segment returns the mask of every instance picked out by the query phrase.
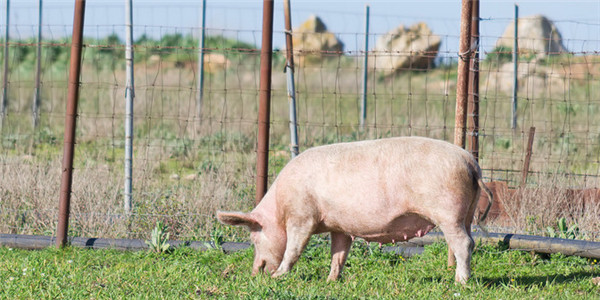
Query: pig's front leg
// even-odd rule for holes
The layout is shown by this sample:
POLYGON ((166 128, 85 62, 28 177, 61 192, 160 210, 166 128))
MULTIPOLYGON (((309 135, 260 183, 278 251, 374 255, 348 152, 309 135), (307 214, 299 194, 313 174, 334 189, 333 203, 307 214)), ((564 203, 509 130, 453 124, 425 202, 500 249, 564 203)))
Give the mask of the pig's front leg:
POLYGON ((313 222, 308 221, 302 224, 303 219, 296 223, 289 220, 286 227, 287 237, 286 247, 282 261, 275 273, 273 273, 272 277, 278 277, 286 273, 291 270, 292 266, 296 263, 307 244, 313 232, 313 222))
POLYGON ((331 255, 332 253, 331 269, 330 273, 327 279, 329 281, 333 281, 339 278, 345 264, 352 242, 351 237, 343 233, 335 232, 331 232, 331 255))

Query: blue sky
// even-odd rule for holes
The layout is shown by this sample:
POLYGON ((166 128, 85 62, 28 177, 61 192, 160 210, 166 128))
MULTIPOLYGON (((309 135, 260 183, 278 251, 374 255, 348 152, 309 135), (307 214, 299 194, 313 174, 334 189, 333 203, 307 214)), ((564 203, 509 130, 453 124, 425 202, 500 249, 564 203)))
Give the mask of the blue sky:
MULTIPOLYGON (((371 8, 371 47, 377 34, 383 34, 401 24, 409 25, 423 20, 432 28, 434 33, 442 36, 442 51, 457 52, 460 21, 460 1, 409 1, 297 0, 291 2, 293 27, 297 26, 313 14, 320 16, 330 30, 336 33, 345 44, 348 51, 362 50, 365 5, 369 4, 371 8)), ((600 52, 600 1, 529 1, 518 1, 520 17, 542 14, 554 21, 561 33, 568 50, 576 52, 600 52)), ((155 37, 168 33, 176 32, 197 34, 200 0, 185 0, 161 1, 149 0, 134 0, 134 36, 145 33, 155 37)), ((256 44, 260 44, 260 36, 262 12, 262 0, 207 0, 207 17, 206 24, 209 34, 222 34, 256 44)), ((85 36, 101 37, 111 32, 116 32, 121 35, 124 30, 124 0, 87 0, 85 36)), ((512 19, 514 12, 514 1, 491 1, 481 0, 481 30, 483 50, 489 51, 512 19)), ((56 0, 44 0, 44 35, 56 37, 70 34, 74 1, 56 0)), ((34 34, 37 22, 37 0, 11 0, 11 37, 26 37, 34 34)), ((283 1, 275 1, 274 38, 274 48, 282 47, 284 43, 283 26, 283 1)), ((4 33, 4 1, 3 0, 0 21, 4 33)))

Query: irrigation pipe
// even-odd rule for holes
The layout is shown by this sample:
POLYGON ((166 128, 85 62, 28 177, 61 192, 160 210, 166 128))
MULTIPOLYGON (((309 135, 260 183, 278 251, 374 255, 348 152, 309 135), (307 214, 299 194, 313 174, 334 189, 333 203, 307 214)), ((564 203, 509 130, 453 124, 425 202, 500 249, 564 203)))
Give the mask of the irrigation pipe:
MULTIPOLYGON (((573 255, 588 258, 600 259, 600 242, 596 242, 514 234, 498 233, 486 233, 474 232, 473 237, 477 243, 490 244, 497 244, 502 243, 508 245, 509 249, 535 252, 544 254, 561 253, 565 255, 573 255)), ((95 249, 112 249, 130 251, 148 250, 149 248, 145 241, 140 239, 114 239, 70 237, 69 241, 72 247, 95 249)), ((53 246, 56 242, 56 237, 28 235, 6 234, 0 234, 0 246, 36 250, 53 246)), ((421 254, 423 250, 422 246, 445 240, 443 234, 439 232, 432 232, 420 238, 415 238, 407 242, 397 243, 396 245, 383 247, 382 251, 395 253, 407 257, 421 254)), ((169 240, 169 244, 175 247, 185 246, 193 249, 202 251, 216 248, 213 242, 193 241, 183 241, 169 240)), ((220 249, 226 253, 230 253, 250 248, 250 243, 225 242, 220 245, 220 249)))

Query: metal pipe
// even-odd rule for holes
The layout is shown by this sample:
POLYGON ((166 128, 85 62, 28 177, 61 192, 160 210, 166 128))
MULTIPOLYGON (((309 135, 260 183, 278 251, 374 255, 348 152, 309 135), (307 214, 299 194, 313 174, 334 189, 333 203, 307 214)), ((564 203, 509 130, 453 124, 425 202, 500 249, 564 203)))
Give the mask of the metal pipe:
POLYGON ((286 38, 286 58, 287 60, 284 72, 286 73, 287 83, 287 93, 289 105, 289 114, 290 122, 289 120, 290 138, 291 142, 290 149, 292 158, 296 157, 299 153, 296 112, 296 100, 294 76, 293 44, 292 37, 291 15, 290 0, 285 0, 284 3, 285 30, 286 38))
POLYGON ((517 97, 518 89, 518 6, 516 3, 514 7, 515 8, 514 15, 514 36, 512 57, 513 61, 513 83, 512 106, 512 117, 511 128, 516 130, 517 124, 517 109, 518 101, 517 97))
POLYGON ((9 69, 8 60, 9 50, 8 46, 9 42, 9 29, 10 21, 9 23, 10 9, 10 1, 6 0, 5 4, 6 18, 5 34, 4 47, 4 51, 3 59, 4 57, 3 74, 2 99, 0 106, 0 129, 4 128, 4 122, 7 114, 8 94, 7 96, 8 88, 8 75, 9 69))
POLYGON ((200 30, 199 43, 198 64, 197 62, 198 76, 197 87, 196 112, 198 120, 198 126, 202 125, 201 124, 202 110, 203 97, 204 75, 204 59, 205 37, 205 27, 206 5, 206 0, 202 0, 201 9, 200 30))
POLYGON ((521 187, 524 187, 526 184, 529 171, 530 162, 532 154, 533 140, 534 140, 535 132, 535 127, 530 127, 529 135, 528 140, 526 155, 522 172, 522 176, 521 187))
MULTIPOLYGON (((600 258, 600 242, 554 238, 530 235, 525 235, 501 233, 489 233, 473 232, 472 237, 476 243, 484 243, 492 245, 505 244, 509 249, 531 251, 547 254, 556 253, 561 253, 565 255, 572 255, 589 258, 600 258)), ((407 242, 401 244, 409 246, 422 246, 445 240, 443 233, 439 232, 432 232, 420 238, 414 238, 407 242)))
POLYGON ((135 95, 134 74, 134 66, 133 39, 132 26, 133 22, 132 5, 132 0, 125 0, 126 34, 126 46, 125 50, 126 70, 125 100, 126 104, 125 125, 125 166, 124 170, 125 174, 124 191, 124 210, 126 214, 130 214, 132 207, 132 174, 133 152, 133 108, 135 95))
POLYGON ((257 163, 256 205, 258 204, 266 193, 268 181, 268 161, 269 139, 270 113, 271 87, 272 59, 273 14, 273 9, 274 5, 273 0, 263 0, 263 15, 260 72, 259 95, 258 130, 257 163))
MULTIPOLYGON (((567 255, 573 255, 582 257, 600 259, 600 242, 545 237, 502 233, 487 233, 473 232, 472 236, 475 242, 492 245, 505 244, 509 249, 531 251, 548 254, 553 253, 561 253, 567 255)), ((148 246, 142 239, 108 239, 77 237, 70 238, 72 246, 76 247, 94 249, 111 249, 129 251, 147 250, 148 246)), ((45 236, 6 234, 0 234, 0 247, 7 247, 24 249, 39 250, 49 247, 55 242, 55 237, 45 236)), ((432 232, 420 238, 414 238, 406 242, 401 242, 394 245, 383 247, 382 251, 394 253, 404 256, 421 254, 419 247, 429 245, 436 242, 444 242, 445 238, 441 232, 432 232)), ((168 243, 175 247, 180 246, 185 246, 201 251, 214 248, 214 243, 202 241, 181 241, 169 240, 168 243)), ((251 248, 251 243, 225 242, 220 245, 225 253, 230 253, 251 248)))
POLYGON ((360 130, 364 130, 367 114, 367 100, 368 68, 369 34, 369 27, 370 19, 369 21, 370 13, 370 9, 369 5, 365 5, 365 33, 364 48, 363 69, 362 95, 360 118, 360 130))
POLYGON ((37 49, 36 64, 35 83, 33 104, 32 111, 32 120, 33 128, 36 129, 39 124, 39 109, 41 101, 40 96, 41 73, 42 37, 42 0, 39 0, 38 7, 38 33, 37 40, 38 38, 37 49))
POLYGON ((468 138, 469 150, 477 162, 479 158, 479 80, 479 4, 479 0, 473 0, 472 11, 471 38, 471 48, 474 51, 470 66, 468 109, 468 138))
POLYGON ((67 104, 66 108, 64 142, 63 149, 62 176, 61 182, 56 246, 60 248, 66 246, 67 242, 68 225, 70 210, 74 148, 75 144, 75 136, 80 77, 82 44, 84 20, 85 8, 85 0, 76 0, 75 3, 73 27, 68 85, 67 104))
POLYGON ((454 143, 462 148, 465 148, 465 140, 466 122, 468 95, 469 67, 469 58, 470 60, 472 50, 470 44, 472 5, 472 0, 462 0, 461 21, 460 37, 459 46, 459 57, 458 64, 457 87, 456 106, 455 121, 455 126, 454 143))

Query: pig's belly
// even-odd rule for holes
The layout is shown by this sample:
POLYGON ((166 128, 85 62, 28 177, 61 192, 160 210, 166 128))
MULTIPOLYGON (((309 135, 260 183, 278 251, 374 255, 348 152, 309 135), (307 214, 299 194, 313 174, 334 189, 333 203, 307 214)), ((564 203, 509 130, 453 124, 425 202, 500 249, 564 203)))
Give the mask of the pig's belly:
POLYGON ((353 237, 360 237, 370 242, 391 243, 405 241, 415 237, 421 237, 435 227, 433 223, 426 219, 416 214, 406 214, 387 222, 384 220, 379 224, 375 222, 368 225, 364 224, 362 226, 358 224, 348 224, 348 226, 341 226, 341 231, 353 237))

